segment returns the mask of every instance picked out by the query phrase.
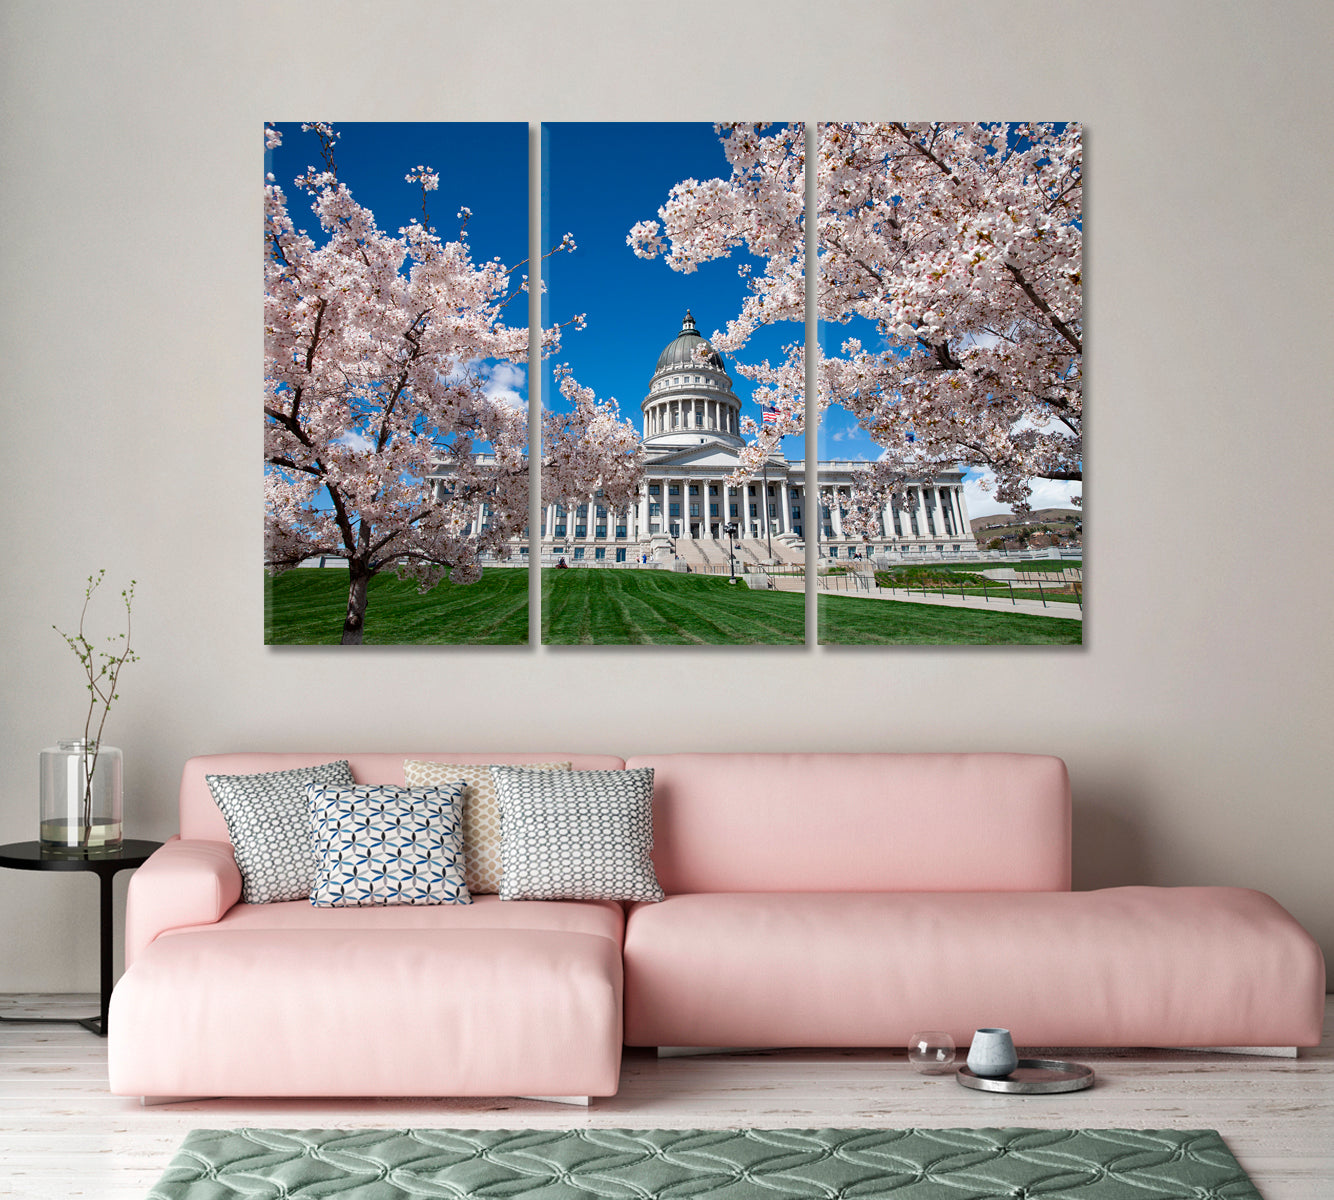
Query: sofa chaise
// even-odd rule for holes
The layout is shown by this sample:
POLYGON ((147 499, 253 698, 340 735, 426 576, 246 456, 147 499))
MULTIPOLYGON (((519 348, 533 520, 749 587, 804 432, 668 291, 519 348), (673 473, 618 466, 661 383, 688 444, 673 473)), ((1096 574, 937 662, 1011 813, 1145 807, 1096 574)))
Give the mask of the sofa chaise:
POLYGON ((1324 1009, 1324 961, 1312 937, 1270 896, 1232 887, 1129 887, 1071 892, 1069 783, 1063 762, 1053 757, 1003 754, 682 754, 631 758, 585 755, 351 754, 346 756, 358 783, 402 784, 405 758, 504 765, 566 760, 576 769, 653 768, 654 867, 667 897, 663 902, 505 901, 478 895, 470 905, 315 909, 308 901, 240 904, 241 876, 205 774, 273 771, 324 763, 331 755, 261 753, 202 756, 185 764, 180 795, 180 832, 131 878, 126 929, 126 971, 112 994, 108 1066, 113 1093, 144 1096, 527 1096, 578 1101, 616 1093, 623 1045, 668 1048, 903 1046, 914 1029, 945 1029, 963 1046, 976 1026, 1003 1024, 1023 1046, 1160 1046, 1289 1049, 1319 1043, 1324 1009))

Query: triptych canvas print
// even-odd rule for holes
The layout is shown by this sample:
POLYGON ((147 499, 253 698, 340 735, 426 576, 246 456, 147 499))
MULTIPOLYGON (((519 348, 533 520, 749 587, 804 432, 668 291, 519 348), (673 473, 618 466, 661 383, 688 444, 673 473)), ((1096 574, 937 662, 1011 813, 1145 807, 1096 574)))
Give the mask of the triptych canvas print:
POLYGON ((528 644, 534 627, 545 645, 805 645, 809 599, 824 645, 1082 643, 1082 140, 1078 124, 971 123, 726 124, 550 123, 312 124, 265 126, 265 639, 268 644, 528 644), (530 139, 540 132, 540 242, 529 246, 530 139), (529 334, 530 295, 540 292, 541 327, 529 334), (530 611, 530 571, 540 570, 540 611, 530 611))

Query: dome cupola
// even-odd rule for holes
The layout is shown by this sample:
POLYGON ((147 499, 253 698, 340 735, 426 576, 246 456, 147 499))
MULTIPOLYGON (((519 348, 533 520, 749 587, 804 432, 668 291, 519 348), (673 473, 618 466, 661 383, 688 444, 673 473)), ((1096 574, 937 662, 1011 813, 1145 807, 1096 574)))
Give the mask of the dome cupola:
POLYGON ((713 441, 735 446, 743 444, 739 429, 741 402, 732 391, 732 381, 725 369, 721 355, 698 330, 692 314, 688 309, 677 336, 661 351, 642 408, 644 415, 643 438, 664 450, 713 441))
POLYGON ((691 368, 698 368, 707 365, 722 372, 723 366, 721 357, 698 330, 691 312, 687 309, 681 329, 674 340, 667 345, 658 358, 655 373, 691 368), (707 350, 702 358, 696 353, 702 345, 707 350))

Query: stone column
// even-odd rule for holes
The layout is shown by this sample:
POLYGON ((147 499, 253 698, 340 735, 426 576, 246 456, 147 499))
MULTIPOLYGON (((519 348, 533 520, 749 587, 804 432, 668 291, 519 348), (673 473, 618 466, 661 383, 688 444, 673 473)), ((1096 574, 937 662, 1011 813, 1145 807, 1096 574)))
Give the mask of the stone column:
POLYGON ((930 533, 926 513, 925 488, 920 485, 915 492, 917 506, 919 539, 925 540, 930 537, 930 533))
POLYGON ((780 482, 780 515, 779 532, 791 532, 790 491, 790 486, 786 475, 780 482))
POLYGON ((832 490, 831 513, 831 520, 833 531, 833 538, 840 541, 843 537, 843 533, 841 521, 841 510, 840 501, 842 493, 842 487, 835 486, 832 490))

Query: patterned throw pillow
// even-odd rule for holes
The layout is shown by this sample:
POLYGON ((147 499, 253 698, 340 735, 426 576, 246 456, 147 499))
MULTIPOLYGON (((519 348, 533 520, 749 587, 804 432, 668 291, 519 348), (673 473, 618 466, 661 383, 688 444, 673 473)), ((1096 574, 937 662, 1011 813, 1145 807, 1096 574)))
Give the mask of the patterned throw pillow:
POLYGON ((248 775, 205 775, 206 782, 225 820, 242 877, 242 902, 260 904, 308 898, 317 866, 312 846, 306 786, 311 781, 352 786, 354 781, 348 761, 344 760, 315 766, 248 775))
MULTIPOLYGON (((463 837, 467 887, 471 895, 497 894, 502 873, 500 806, 495 784, 488 765, 458 765, 431 761, 405 760, 405 782, 408 787, 441 786, 461 778, 466 785, 463 800, 463 837)), ((524 770, 569 770, 571 762, 522 764, 524 770)))
POLYGON ((317 867, 310 897, 315 906, 357 906, 467 904, 472 902, 464 880, 461 822, 462 780, 457 780, 446 787, 413 789, 379 785, 344 787, 313 783, 307 787, 317 867))
POLYGON ((658 901, 664 898, 651 862, 653 769, 569 771, 533 771, 499 766, 490 768, 499 792, 502 815, 502 875, 499 894, 502 900, 600 899, 658 901))

